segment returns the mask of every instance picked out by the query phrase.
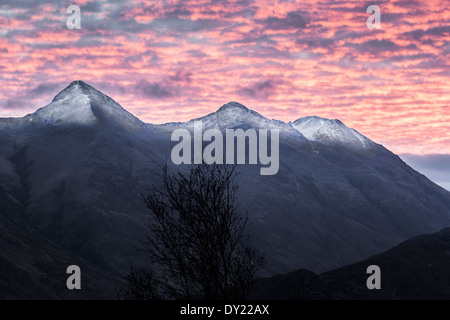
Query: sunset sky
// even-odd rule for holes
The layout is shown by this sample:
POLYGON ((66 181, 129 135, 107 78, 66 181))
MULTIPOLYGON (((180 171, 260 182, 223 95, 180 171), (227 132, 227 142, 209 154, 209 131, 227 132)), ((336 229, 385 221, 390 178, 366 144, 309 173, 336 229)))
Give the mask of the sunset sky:
POLYGON ((55 95, 73 80, 83 80, 110 96, 143 121, 154 123, 188 120, 214 111, 228 101, 237 101, 267 117, 288 121, 311 115, 338 119, 396 153, 429 154, 450 154, 450 1, 306 1, 248 0, 226 1, 128 1, 108 0, 78 1, 44 0, 40 1, 2 0, 0 6, 0 117, 22 116, 48 104, 55 95), (81 9, 81 30, 69 30, 66 25, 68 5, 78 5, 81 9), (373 3, 381 8, 381 29, 368 29, 366 8, 373 3))

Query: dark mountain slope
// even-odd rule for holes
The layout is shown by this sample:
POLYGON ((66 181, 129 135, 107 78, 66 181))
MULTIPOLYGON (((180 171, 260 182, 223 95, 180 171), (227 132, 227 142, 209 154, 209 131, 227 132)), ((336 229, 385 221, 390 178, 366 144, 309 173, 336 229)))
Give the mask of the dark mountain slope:
POLYGON ((387 251, 357 263, 318 275, 308 270, 300 270, 284 275, 279 275, 269 278, 257 280, 253 288, 252 298, 259 299, 379 299, 387 300, 394 299, 408 299, 433 300, 450 299, 450 227, 433 234, 422 235, 414 237, 387 251), (370 265, 378 265, 381 271, 381 289, 375 289, 369 290, 365 284, 370 274, 365 273, 370 265))

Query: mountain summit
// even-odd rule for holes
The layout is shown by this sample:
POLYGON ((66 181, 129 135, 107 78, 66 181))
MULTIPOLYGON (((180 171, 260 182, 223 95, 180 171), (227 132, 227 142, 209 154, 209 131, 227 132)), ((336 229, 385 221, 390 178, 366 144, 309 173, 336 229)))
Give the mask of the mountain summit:
POLYGON ((143 123, 127 111, 111 98, 82 81, 72 81, 67 87, 57 94, 50 104, 38 110, 34 113, 25 117, 28 121, 42 125, 86 125, 105 124, 123 127, 129 129, 135 129, 140 127, 143 123))
POLYGON ((102 93, 96 89, 84 82, 80 80, 76 80, 76 81, 71 82, 68 86, 55 96, 52 102, 55 102, 62 99, 66 99, 68 97, 78 94, 95 96, 96 95, 102 95, 102 93))
POLYGON ((205 116, 186 122, 190 124, 194 121, 202 121, 205 128, 218 128, 222 130, 226 129, 239 128, 245 129, 249 128, 270 129, 278 129, 286 133, 294 131, 290 126, 282 121, 267 118, 255 111, 248 108, 237 102, 230 102, 223 105, 216 111, 205 116))
POLYGON ((247 112, 252 111, 243 105, 237 102, 231 101, 221 106, 217 111, 218 112, 224 112, 228 110, 231 110, 239 112, 247 112))

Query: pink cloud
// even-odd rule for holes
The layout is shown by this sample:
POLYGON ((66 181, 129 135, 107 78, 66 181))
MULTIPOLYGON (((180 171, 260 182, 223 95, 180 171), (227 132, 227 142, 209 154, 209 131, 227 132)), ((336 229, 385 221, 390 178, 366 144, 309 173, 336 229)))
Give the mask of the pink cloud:
POLYGON ((232 1, 128 1, 122 4, 105 0, 77 1, 82 13, 82 30, 67 30, 65 26, 67 3, 54 0, 43 0, 40 6, 25 6, 22 1, 4 0, 0 6, 0 86, 0 116, 21 116, 49 102, 58 91, 73 80, 82 79, 102 90, 144 121, 156 123, 187 120, 214 111, 227 101, 238 101, 268 117, 287 121, 311 114, 338 119, 398 153, 450 153, 450 123, 447 119, 450 97, 449 64, 450 44, 449 24, 450 16, 446 1, 420 2, 420 7, 409 1, 378 1, 382 14, 382 30, 368 30, 366 26, 367 15, 362 1, 302 1, 298 3, 283 1, 248 0, 232 1))

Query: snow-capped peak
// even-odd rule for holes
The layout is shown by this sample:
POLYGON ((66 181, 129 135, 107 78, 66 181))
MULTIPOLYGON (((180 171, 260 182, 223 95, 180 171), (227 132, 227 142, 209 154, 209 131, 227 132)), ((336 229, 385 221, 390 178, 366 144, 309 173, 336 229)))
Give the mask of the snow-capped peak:
POLYGON ((274 129, 279 130, 280 134, 285 138, 289 137, 293 137, 301 142, 306 142, 306 139, 294 128, 291 125, 280 120, 269 119, 237 102, 230 102, 221 106, 218 110, 200 118, 196 118, 186 122, 175 122, 158 125, 155 127, 164 132, 170 132, 178 128, 185 128, 189 130, 193 130, 195 122, 201 122, 203 130, 215 128, 222 131, 228 129, 241 129, 246 130, 251 128, 254 129, 266 129, 270 130, 274 129))
POLYGON ((229 128, 236 127, 251 125, 258 127, 266 125, 270 120, 266 118, 260 114, 250 109, 239 103, 235 102, 230 102, 223 105, 215 112, 195 120, 201 120, 207 123, 215 124, 219 127, 225 127, 229 128))
POLYGON ((314 116, 308 116, 294 121, 291 125, 310 141, 315 141, 327 144, 337 144, 356 147, 368 148, 374 144, 371 140, 362 135, 354 129, 349 128, 337 119, 332 120, 314 116))
POLYGON ((50 104, 25 117, 26 120, 35 123, 49 125, 92 125, 100 122, 124 126, 128 128, 140 127, 143 123, 138 119, 121 107, 119 104, 109 97, 82 81, 74 81, 58 94, 55 97, 50 104))
POLYGON ((71 82, 68 86, 55 96, 52 102, 56 102, 60 100, 66 99, 74 95, 85 95, 87 96, 102 93, 97 90, 91 86, 84 82, 80 80, 76 80, 76 81, 71 82))
POLYGON ((221 106, 216 112, 226 112, 230 111, 241 112, 249 112, 253 111, 249 109, 243 105, 237 102, 231 101, 221 106))

